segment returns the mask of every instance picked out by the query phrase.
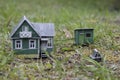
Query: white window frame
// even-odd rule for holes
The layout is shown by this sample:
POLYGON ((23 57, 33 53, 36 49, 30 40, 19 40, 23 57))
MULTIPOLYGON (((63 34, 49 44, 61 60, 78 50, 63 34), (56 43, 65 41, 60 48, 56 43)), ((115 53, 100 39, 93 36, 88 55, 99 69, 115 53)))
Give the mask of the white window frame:
POLYGON ((22 40, 15 40, 15 49, 22 49, 22 40), (17 41, 20 41, 20 43, 17 43, 17 41), (17 47, 17 45, 20 45, 20 47, 17 47))
POLYGON ((30 40, 29 41, 29 49, 36 49, 36 40, 32 39, 30 40), (32 41, 34 41, 34 44, 32 44, 33 45, 35 45, 31 47, 31 42, 32 41))
POLYGON ((53 48, 53 38, 48 38, 48 40, 47 44, 48 48, 53 48))
POLYGON ((24 32, 28 32, 29 30, 28 26, 22 26, 22 31, 24 32))

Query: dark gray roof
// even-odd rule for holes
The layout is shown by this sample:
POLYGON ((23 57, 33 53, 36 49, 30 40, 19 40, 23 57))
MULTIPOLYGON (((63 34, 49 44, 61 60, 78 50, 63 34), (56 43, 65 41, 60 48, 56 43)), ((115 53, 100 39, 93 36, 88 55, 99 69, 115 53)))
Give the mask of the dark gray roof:
POLYGON ((22 24, 24 21, 27 21, 30 26, 34 29, 39 36, 55 36, 54 24, 52 23, 32 23, 24 16, 17 26, 13 29, 10 36, 12 37, 17 30, 22 24))
POLYGON ((32 23, 33 26, 32 26, 37 33, 41 36, 54 36, 55 34, 54 28, 54 24, 52 23, 32 23))

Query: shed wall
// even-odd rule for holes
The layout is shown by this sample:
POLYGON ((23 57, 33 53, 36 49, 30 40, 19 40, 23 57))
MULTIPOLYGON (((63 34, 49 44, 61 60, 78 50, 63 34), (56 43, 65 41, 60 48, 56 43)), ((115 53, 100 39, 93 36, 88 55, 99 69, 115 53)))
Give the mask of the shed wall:
POLYGON ((75 40, 75 44, 79 45, 80 44, 88 44, 93 43, 93 29, 88 30, 90 29, 78 29, 80 30, 75 30, 74 32, 75 40), (90 37, 86 36, 89 35, 90 35, 90 37), (82 35, 83 37, 84 38, 81 37, 82 35))

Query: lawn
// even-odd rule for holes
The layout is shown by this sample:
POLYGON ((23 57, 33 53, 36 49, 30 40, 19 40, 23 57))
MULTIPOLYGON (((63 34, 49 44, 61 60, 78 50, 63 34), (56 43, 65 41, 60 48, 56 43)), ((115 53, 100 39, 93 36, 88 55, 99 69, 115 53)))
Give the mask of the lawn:
POLYGON ((119 80, 120 76, 120 21, 120 12, 118 11, 114 11, 110 10, 112 4, 112 0, 109 1, 105 0, 100 0, 102 1, 96 0, 30 0, 0 0, 0 79, 7 80, 119 80), (54 44, 55 48, 50 57, 46 59, 25 59, 24 55, 15 55, 13 51, 11 49, 11 43, 10 38, 9 36, 12 29, 17 25, 20 20, 24 15, 32 22, 51 22, 55 24, 55 30, 56 32, 54 44), (78 28, 93 28, 94 30, 94 44, 92 44, 88 46, 83 47, 79 45, 80 46, 74 46, 74 30, 78 28), (98 49, 104 57, 104 58, 103 62, 99 63, 96 62, 88 58, 94 48, 98 49))

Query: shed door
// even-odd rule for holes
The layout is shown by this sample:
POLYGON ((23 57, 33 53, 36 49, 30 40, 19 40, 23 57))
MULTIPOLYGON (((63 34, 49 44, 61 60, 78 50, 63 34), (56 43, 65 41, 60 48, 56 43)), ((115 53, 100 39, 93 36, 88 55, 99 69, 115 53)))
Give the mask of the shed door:
POLYGON ((79 44, 84 44, 84 33, 80 33, 79 38, 79 44))
POLYGON ((90 32, 88 33, 87 31, 85 38, 85 42, 87 43, 91 43, 92 41, 92 36, 90 32))

